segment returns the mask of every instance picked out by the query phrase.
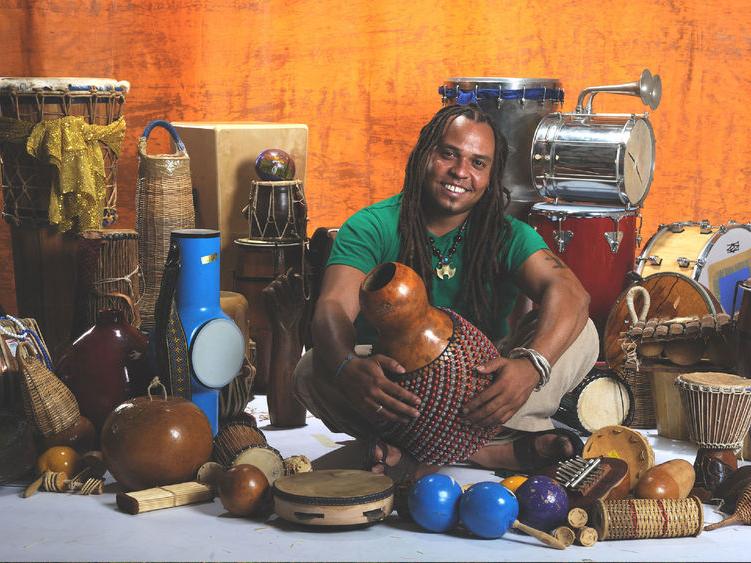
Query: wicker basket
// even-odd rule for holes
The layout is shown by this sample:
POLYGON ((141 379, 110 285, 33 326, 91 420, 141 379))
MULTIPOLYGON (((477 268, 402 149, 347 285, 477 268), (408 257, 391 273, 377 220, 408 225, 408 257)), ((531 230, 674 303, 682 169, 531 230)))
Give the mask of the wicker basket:
POLYGON ((644 366, 640 366, 639 372, 629 367, 621 366, 614 370, 618 376, 632 391, 634 402, 632 413, 633 417, 628 427, 642 429, 651 429, 656 427, 656 421, 653 397, 652 382, 651 375, 644 366))
POLYGON ((74 395, 66 385, 39 360, 28 353, 24 345, 20 347, 16 357, 21 369, 22 377, 22 390, 26 415, 35 425, 41 434, 46 437, 72 427, 78 420, 80 416, 80 410, 74 395))
POLYGON ((701 533, 703 524, 703 507, 701 501, 695 496, 682 499, 634 499, 607 501, 597 501, 592 512, 593 524, 601 540, 663 538, 697 536, 701 533))
POLYGON ((141 329, 149 333, 155 328, 154 309, 160 290, 162 275, 170 244, 171 230, 195 227, 195 213, 193 204, 190 160, 184 145, 174 128, 168 122, 157 120, 148 124, 138 144, 139 170, 136 192, 136 229, 139 235, 139 261, 144 279, 144 291, 140 304, 142 324, 141 329), (172 154, 149 155, 146 151, 149 133, 157 126, 165 128, 172 136, 177 152, 172 154))

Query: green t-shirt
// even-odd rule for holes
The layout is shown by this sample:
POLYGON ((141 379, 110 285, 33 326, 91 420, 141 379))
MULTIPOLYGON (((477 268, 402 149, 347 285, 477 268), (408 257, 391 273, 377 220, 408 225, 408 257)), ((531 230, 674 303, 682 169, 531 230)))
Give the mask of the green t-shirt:
MULTIPOLYGON (((342 226, 335 239, 327 265, 347 265, 358 269, 366 274, 379 264, 398 260, 400 243, 398 226, 402 195, 398 194, 361 210, 349 218, 342 226)), ((514 273, 532 253, 548 247, 541 236, 529 225, 508 215, 512 230, 512 234, 503 265, 507 274, 495 284, 493 290, 502 296, 502 316, 499 320, 498 336, 505 336, 508 331, 507 317, 511 312, 516 301, 519 291, 513 280, 514 273)), ((436 276, 432 279, 431 302, 434 306, 451 308, 472 322, 476 322, 463 308, 458 298, 462 282, 462 266, 464 244, 467 238, 466 233, 462 241, 458 243, 451 263, 458 269, 453 277, 440 279, 436 276)), ((372 344, 376 336, 375 331, 360 315, 355 324, 357 331, 357 343, 372 344)), ((459 227, 440 237, 434 237, 436 247, 445 256, 452 244, 459 227)), ((432 268, 437 267, 439 258, 432 256, 432 268)))

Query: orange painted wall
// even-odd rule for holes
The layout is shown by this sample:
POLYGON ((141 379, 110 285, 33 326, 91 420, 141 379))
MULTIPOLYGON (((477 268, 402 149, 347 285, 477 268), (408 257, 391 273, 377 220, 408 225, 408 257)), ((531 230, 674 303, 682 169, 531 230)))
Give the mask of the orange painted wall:
MULTIPOLYGON (((127 1, 5 0, 0 6, 0 72, 8 76, 97 76, 131 80, 132 88, 126 107, 129 130, 120 164, 119 201, 122 228, 134 224, 135 140, 148 120, 260 120, 307 123, 310 128, 307 186, 311 227, 340 224, 352 211, 399 190, 406 158, 421 126, 440 105, 437 86, 451 76, 547 76, 561 79, 568 94, 565 110, 570 110, 581 87, 634 81, 645 66, 663 77, 663 102, 652 118, 658 144, 655 180, 643 211, 645 235, 651 234, 660 222, 701 219, 751 221, 751 194, 745 182, 751 170, 746 152, 751 142, 748 104, 751 70, 751 3, 647 0, 560 1, 546 4, 517 0, 459 2, 413 1, 237 0, 127 1)), ((644 111, 636 98, 597 97, 598 110, 644 111)), ((12 266, 0 268, 0 302, 14 310, 12 266)), ((7 226, 0 224, 0 262, 12 265, 7 226)))

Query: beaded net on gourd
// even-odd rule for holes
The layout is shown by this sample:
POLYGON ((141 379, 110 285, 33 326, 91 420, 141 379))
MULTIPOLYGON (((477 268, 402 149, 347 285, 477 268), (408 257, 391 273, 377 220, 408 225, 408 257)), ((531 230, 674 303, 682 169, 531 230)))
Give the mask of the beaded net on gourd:
POLYGON ((409 423, 387 423, 382 429, 382 438, 404 449, 422 463, 443 464, 466 460, 499 432, 500 426, 480 428, 460 418, 461 408, 469 401, 492 383, 495 374, 479 374, 474 367, 499 356, 497 349, 483 333, 460 315, 448 309, 443 309, 453 318, 453 334, 441 355, 428 365, 407 374, 391 375, 392 380, 421 398, 420 415, 409 423))

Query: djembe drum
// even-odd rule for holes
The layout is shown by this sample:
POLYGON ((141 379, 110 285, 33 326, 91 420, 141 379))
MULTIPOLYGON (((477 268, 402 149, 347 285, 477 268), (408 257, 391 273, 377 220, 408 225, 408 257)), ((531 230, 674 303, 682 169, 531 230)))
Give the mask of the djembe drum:
POLYGON ((712 492, 729 472, 737 469, 736 452, 742 448, 745 437, 751 425, 751 380, 725 373, 705 372, 681 375, 675 381, 680 391, 682 403, 688 419, 690 439, 700 447, 694 465, 697 477, 697 486, 702 486, 712 492))
POLYGON ((90 230, 81 233, 78 247, 77 270, 76 310, 72 336, 76 337, 95 324, 98 310, 115 308, 123 311, 125 319, 137 328, 140 326, 139 303, 143 291, 142 276, 138 261, 138 235, 134 229, 122 230, 90 230))
POLYGON ((20 314, 37 319, 52 351, 57 350, 69 339, 74 310, 75 262, 76 240, 49 227, 56 223, 62 231, 100 228, 116 221, 116 177, 118 153, 125 129, 122 113, 129 82, 97 78, 0 78, 0 155, 2 162, 4 217, 11 227, 17 300, 20 314), (76 146, 78 157, 74 166, 66 165, 67 159, 56 153, 54 139, 61 133, 66 124, 63 147, 76 146), (88 186, 87 206, 82 208, 78 196, 80 186, 88 186), (37 148, 29 153, 27 139, 37 148))

